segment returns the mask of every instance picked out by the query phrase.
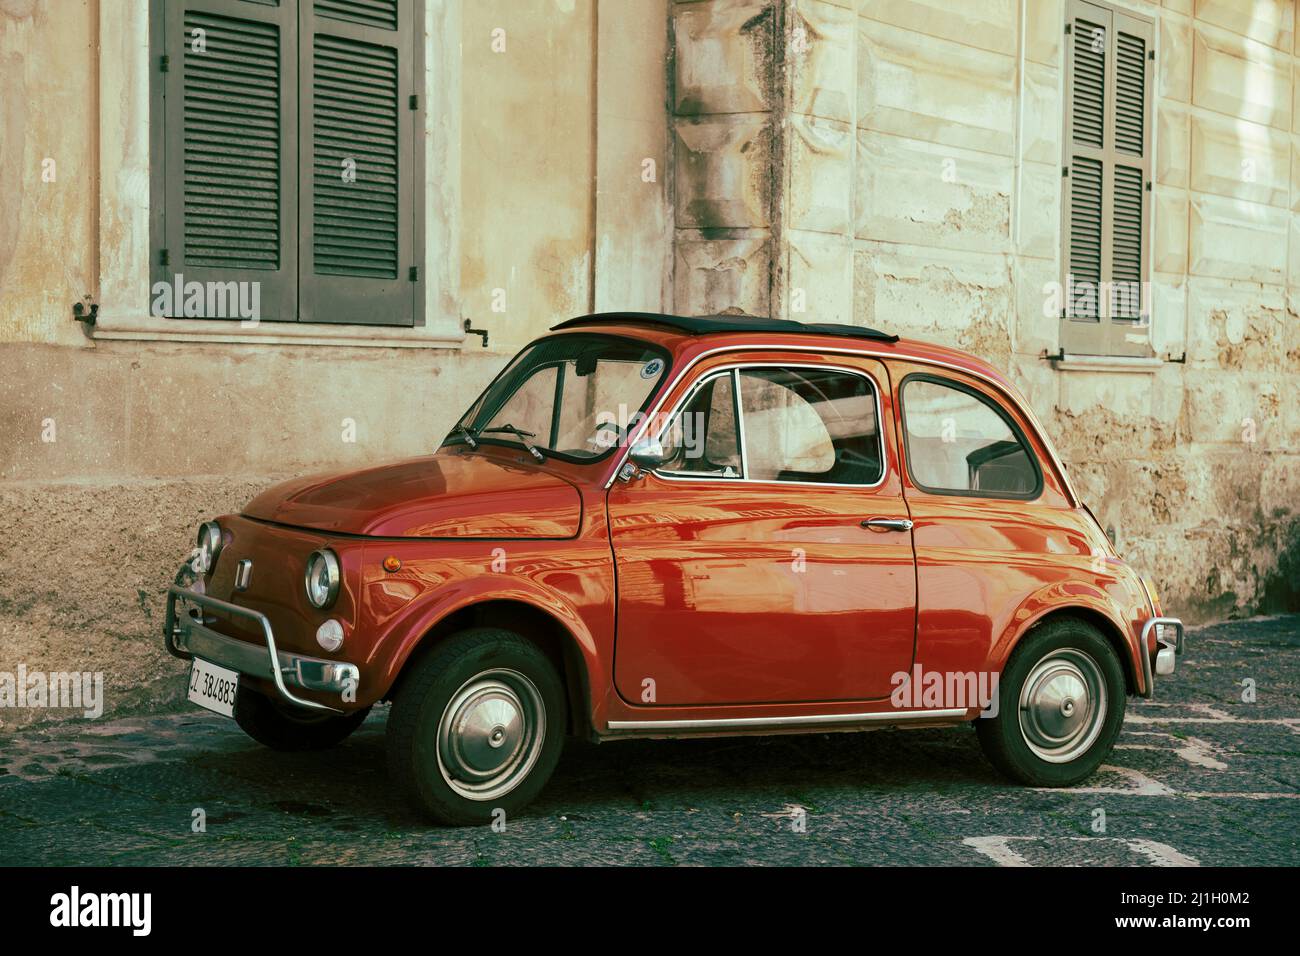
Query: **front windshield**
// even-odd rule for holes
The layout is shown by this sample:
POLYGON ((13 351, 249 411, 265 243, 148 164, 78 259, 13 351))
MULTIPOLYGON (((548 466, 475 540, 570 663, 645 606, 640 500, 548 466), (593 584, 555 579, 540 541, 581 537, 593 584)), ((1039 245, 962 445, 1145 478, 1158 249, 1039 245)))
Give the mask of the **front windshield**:
POLYGON ((667 353, 657 346, 609 335, 580 333, 561 335, 536 342, 521 352, 459 421, 447 442, 465 442, 465 428, 479 439, 521 444, 513 429, 528 433, 528 442, 551 454, 584 462, 599 458, 626 439, 629 428, 635 425, 667 368, 667 353))

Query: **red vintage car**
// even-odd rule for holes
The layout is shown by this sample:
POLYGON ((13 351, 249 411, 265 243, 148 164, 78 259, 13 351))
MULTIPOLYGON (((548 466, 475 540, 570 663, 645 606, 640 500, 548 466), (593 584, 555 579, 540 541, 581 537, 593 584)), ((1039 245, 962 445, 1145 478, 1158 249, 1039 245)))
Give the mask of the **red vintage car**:
POLYGON ((1152 697, 1155 675, 1171 674, 1183 646, 1183 624, 1163 614, 1154 587, 1119 558, 1024 401, 1002 374, 968 354, 863 328, 736 316, 688 317, 620 312, 567 320, 519 353, 466 411, 434 454, 360 471, 291 481, 200 527, 197 548, 169 591, 165 638, 170 652, 191 660, 190 699, 233 717, 254 740, 281 750, 324 748, 341 742, 379 701, 392 701, 386 736, 391 774, 417 804, 443 823, 476 824, 523 807, 546 784, 567 734, 593 739, 839 731, 974 722, 990 761, 1013 779, 1039 786, 1070 785, 1090 775, 1110 752, 1130 695, 1152 697))

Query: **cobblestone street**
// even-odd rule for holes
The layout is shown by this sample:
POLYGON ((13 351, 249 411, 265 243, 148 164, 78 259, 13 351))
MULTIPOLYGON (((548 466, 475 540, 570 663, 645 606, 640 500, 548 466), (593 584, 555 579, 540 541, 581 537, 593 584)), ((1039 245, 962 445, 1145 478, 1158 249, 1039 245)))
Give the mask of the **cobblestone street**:
POLYGON ((969 728, 765 738, 570 744, 551 783, 535 803, 499 833, 489 828, 447 829, 425 824, 389 788, 385 772, 382 709, 343 746, 331 752, 282 755, 255 746, 231 721, 200 711, 91 723, 77 721, 0 737, 0 864, 195 864, 495 864, 1270 865, 1300 865, 1300 617, 1290 615, 1192 629, 1177 675, 1160 681, 1155 702, 1131 700, 1123 734, 1110 760, 1087 785, 1063 792, 1019 788, 994 774, 969 728), (1257 702, 1241 701, 1245 679, 1255 681, 1257 702), (206 833, 190 829, 196 808, 206 814, 206 833))

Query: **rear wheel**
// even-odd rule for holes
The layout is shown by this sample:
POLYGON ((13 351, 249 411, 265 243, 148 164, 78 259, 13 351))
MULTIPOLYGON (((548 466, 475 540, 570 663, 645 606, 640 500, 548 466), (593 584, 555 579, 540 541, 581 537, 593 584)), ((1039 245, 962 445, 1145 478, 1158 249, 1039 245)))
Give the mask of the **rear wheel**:
POLYGON ((1073 785, 1091 775, 1110 753, 1123 723, 1127 692, 1122 665, 1111 644, 1091 625, 1070 617, 1048 622, 1030 633, 1013 653, 999 680, 999 709, 996 717, 976 720, 978 736, 989 760, 1006 775, 1028 785, 1052 787, 1073 785))
POLYGON ((369 712, 369 708, 342 715, 308 710, 289 705, 247 688, 241 688, 237 694, 234 712, 235 720, 245 733, 260 744, 279 751, 304 751, 328 749, 340 743, 361 726, 369 712))
POLYGON ((414 803, 440 822, 456 825, 489 824, 501 810, 509 815, 522 808, 539 793, 557 764, 565 733, 566 707, 562 682, 547 656, 535 645, 511 631, 479 627, 453 635, 413 665, 391 708, 387 732, 389 773, 414 803))

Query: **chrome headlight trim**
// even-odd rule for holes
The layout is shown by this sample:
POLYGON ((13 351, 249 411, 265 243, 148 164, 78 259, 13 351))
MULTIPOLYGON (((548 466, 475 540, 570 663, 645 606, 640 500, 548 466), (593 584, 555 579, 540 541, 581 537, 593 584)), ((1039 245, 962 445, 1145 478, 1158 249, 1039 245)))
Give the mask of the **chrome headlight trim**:
POLYGON ((197 531, 196 543, 203 565, 203 573, 208 573, 213 569, 222 547, 223 539, 223 533, 217 521, 210 520, 201 523, 197 531))
POLYGON ((340 565, 337 557, 331 549, 318 549, 310 554, 306 563, 304 582, 307 599, 312 606, 318 609, 329 608, 337 598, 341 580, 340 565), (325 594, 320 593, 318 574, 322 567, 325 573, 325 594))

